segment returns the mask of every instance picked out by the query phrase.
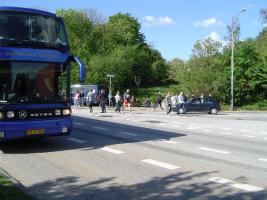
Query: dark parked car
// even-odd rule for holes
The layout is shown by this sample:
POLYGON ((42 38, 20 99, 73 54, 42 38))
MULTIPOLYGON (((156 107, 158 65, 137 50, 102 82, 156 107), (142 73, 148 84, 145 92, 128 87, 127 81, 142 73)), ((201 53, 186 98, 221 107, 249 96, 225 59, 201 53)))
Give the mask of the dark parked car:
MULTIPOLYGON (((214 98, 208 97, 202 97, 204 98, 198 97, 200 98, 195 98, 188 100, 185 104, 186 112, 206 112, 210 114, 217 114, 220 109, 220 105, 219 101, 212 99, 214 98)), ((183 110, 180 110, 180 112, 183 112, 183 110)), ((175 109, 174 107, 173 110, 175 109)))

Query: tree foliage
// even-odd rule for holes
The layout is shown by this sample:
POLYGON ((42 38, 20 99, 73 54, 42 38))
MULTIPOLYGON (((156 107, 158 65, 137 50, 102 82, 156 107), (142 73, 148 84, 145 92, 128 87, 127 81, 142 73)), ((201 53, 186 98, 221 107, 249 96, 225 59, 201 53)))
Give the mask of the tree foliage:
MULTIPOLYGON (((67 10, 61 10, 57 10, 57 14, 63 18, 69 38, 72 53, 77 55, 86 63, 87 73, 86 83, 99 83, 108 85, 107 74, 114 74, 113 86, 117 88, 138 86, 147 86, 158 82, 159 84, 167 80, 168 76, 168 65, 159 52, 152 47, 146 44, 144 34, 140 32, 141 26, 137 19, 128 14, 119 13, 109 17, 107 22, 104 21, 102 16, 92 9, 79 11, 71 9, 67 10)), ((74 83, 78 82, 77 69, 73 67, 72 72, 72 82, 74 83)))
MULTIPOLYGON (((78 55, 86 64, 87 72, 86 83, 99 83, 108 85, 108 81, 107 74, 114 74, 113 87, 117 89, 122 89, 126 87, 132 87, 153 86, 168 83, 174 83, 189 96, 212 93, 214 97, 226 103, 229 103, 230 95, 230 88, 231 50, 230 45, 223 45, 219 42, 208 38, 201 40, 195 42, 190 59, 186 61, 176 58, 167 63, 162 57, 160 52, 146 43, 144 35, 141 31, 141 25, 138 20, 129 14, 119 13, 109 17, 106 22, 103 18, 102 15, 91 9, 83 10, 76 10, 72 9, 64 10, 57 10, 57 14, 62 17, 65 22, 72 53, 78 55)), ((255 39, 247 39, 239 42, 240 27, 236 22, 235 29, 236 41, 234 59, 235 63, 234 78, 234 83, 235 105, 239 106, 257 101, 261 101, 267 98, 267 28, 264 28, 255 39)), ((72 83, 78 83, 78 71, 77 67, 73 67, 72 72, 72 83)), ((265 8, 260 11, 263 23, 267 23, 267 12, 265 8)))

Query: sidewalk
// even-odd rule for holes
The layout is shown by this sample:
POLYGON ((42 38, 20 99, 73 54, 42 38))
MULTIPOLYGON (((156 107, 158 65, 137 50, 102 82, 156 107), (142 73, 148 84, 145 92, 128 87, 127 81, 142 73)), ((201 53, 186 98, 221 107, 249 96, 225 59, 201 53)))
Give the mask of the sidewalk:
MULTIPOLYGON (((161 110, 160 108, 155 109, 153 108, 137 107, 131 107, 131 112, 150 111, 148 112, 165 112, 165 110, 161 110)), ((74 110, 88 110, 89 113, 89 108, 85 106, 81 107, 77 107, 73 106, 71 108, 74 110)), ((114 112, 115 112, 115 107, 110 107, 112 108, 107 107, 107 109, 106 107, 107 113, 114 112)), ((93 109, 94 112, 99 112, 99 113, 101 112, 101 108, 98 106, 94 106, 93 109)), ((125 112, 129 112, 128 109, 129 108, 125 108, 124 112, 123 110, 122 112, 127 113, 125 112)))

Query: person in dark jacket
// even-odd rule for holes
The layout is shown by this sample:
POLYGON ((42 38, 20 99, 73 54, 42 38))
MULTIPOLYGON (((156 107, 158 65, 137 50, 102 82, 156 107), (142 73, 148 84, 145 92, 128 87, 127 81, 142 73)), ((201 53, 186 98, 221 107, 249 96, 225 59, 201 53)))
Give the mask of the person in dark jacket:
POLYGON ((100 99, 100 101, 101 113, 105 113, 106 111, 106 102, 107 100, 106 95, 104 89, 102 89, 99 97, 100 99))

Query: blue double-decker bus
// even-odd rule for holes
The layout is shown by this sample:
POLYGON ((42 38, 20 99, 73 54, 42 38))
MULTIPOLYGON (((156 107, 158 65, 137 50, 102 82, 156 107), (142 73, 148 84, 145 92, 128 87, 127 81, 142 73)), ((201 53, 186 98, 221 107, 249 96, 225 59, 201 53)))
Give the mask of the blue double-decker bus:
POLYGON ((66 135, 70 134, 72 127, 70 90, 70 68, 72 62, 76 62, 80 68, 80 80, 84 82, 85 76, 85 67, 78 57, 70 55, 70 50, 67 36, 63 21, 60 17, 48 12, 33 9, 13 7, 0 7, 0 141, 29 137, 44 136, 66 135))

